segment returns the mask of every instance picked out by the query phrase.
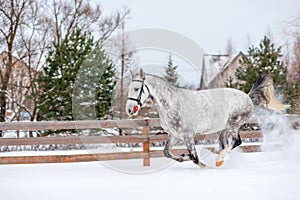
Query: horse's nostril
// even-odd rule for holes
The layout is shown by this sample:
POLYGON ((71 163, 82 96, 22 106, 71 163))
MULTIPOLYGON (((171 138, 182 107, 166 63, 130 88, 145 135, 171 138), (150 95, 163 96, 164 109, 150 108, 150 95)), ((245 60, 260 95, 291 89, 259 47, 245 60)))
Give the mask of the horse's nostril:
POLYGON ((132 110, 130 109, 128 109, 128 113, 131 114, 132 112, 132 110))

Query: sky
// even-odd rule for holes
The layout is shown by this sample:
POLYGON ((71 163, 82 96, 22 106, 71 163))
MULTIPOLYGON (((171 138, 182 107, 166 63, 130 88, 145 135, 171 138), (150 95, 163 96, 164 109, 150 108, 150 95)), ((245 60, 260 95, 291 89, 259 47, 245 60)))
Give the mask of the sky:
POLYGON ((130 10, 130 17, 127 21, 127 30, 131 30, 143 28, 161 28, 175 31, 188 37, 196 42, 208 53, 217 53, 224 52, 226 48, 228 39, 232 40, 234 49, 238 52, 247 50, 249 43, 257 45, 265 34, 270 34, 275 42, 279 44, 283 44, 285 36, 283 30, 286 25, 284 22, 289 20, 293 17, 300 14, 300 0, 204 0, 153 0, 149 1, 133 0, 101 0, 100 2, 105 12, 110 13, 126 5, 130 10))
POLYGON ((208 54, 225 54, 228 40, 232 41, 234 55, 241 51, 246 52, 251 45, 257 46, 266 34, 277 45, 284 45, 286 41, 287 37, 284 31, 287 21, 300 14, 300 0, 211 0, 153 0, 149 1, 135 0, 101 0, 100 3, 103 9, 104 14, 108 15, 125 6, 130 9, 130 14, 125 27, 126 31, 131 32, 151 28, 170 31, 162 38, 159 36, 153 38, 150 32, 135 34, 133 39, 148 45, 152 42, 155 49, 139 50, 137 54, 140 62, 138 65, 142 67, 146 72, 159 75, 164 74, 164 69, 168 61, 168 54, 172 53, 175 65, 179 66, 177 70, 180 74, 179 81, 182 86, 199 86, 202 73, 202 58, 208 54), (198 47, 188 49, 192 43, 197 44, 198 47))

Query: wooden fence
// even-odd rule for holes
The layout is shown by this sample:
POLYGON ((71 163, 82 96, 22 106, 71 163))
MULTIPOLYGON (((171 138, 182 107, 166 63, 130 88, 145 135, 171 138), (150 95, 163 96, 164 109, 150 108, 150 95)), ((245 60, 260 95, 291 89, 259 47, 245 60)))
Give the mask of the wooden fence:
MULTIPOLYGON (((142 129, 142 135, 106 136, 99 136, 45 137, 23 138, 0 138, 0 146, 42 145, 55 145, 82 144, 86 145, 93 144, 116 143, 142 143, 142 151, 124 152, 86 154, 66 155, 54 155, 32 156, 2 156, 0 151, 0 164, 15 164, 38 163, 78 162, 111 160, 128 159, 143 159, 143 166, 150 166, 150 158, 161 157, 163 156, 163 150, 150 150, 151 143, 156 142, 162 142, 167 140, 167 135, 165 134, 154 135, 150 134, 150 129, 160 127, 159 119, 135 119, 131 120, 101 120, 73 121, 58 121, 36 122, 4 122, 0 123, 0 130, 25 130, 30 131, 39 130, 53 130, 82 129, 94 129, 115 128, 142 129)), ((260 131, 241 131, 240 134, 242 139, 251 138, 251 139, 264 137, 260 131)), ((246 143, 240 147, 244 152, 254 152, 262 150, 260 144, 248 144, 246 143)), ((195 139, 196 141, 203 140, 216 140, 218 136, 215 134, 207 134, 203 135, 197 135, 195 139)), ((300 120, 300 116, 296 115, 288 116, 290 124, 297 124, 300 120)), ((183 149, 174 149, 173 152, 177 154, 181 154, 187 151, 183 149)), ((257 119, 252 119, 247 122, 250 123, 255 123, 257 119)))

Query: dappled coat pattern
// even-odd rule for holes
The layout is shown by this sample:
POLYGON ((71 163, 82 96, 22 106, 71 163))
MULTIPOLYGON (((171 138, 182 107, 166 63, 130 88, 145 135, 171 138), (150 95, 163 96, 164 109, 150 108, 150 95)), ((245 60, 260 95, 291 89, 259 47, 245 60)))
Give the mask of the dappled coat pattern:
POLYGON ((162 78, 154 75, 146 74, 141 70, 140 74, 133 76, 129 89, 128 99, 126 107, 127 113, 131 116, 137 115, 138 111, 143 103, 149 98, 153 98, 157 105, 157 109, 159 113, 162 128, 168 133, 169 139, 165 147, 164 152, 165 156, 181 162, 191 160, 196 164, 202 167, 206 166, 198 157, 195 146, 194 138, 196 134, 214 133, 218 132, 220 135, 220 153, 216 163, 218 167, 223 163, 225 155, 232 149, 240 145, 241 141, 239 134, 239 127, 251 116, 253 109, 253 104, 248 95, 238 90, 226 88, 196 91, 177 87, 170 84, 162 78), (169 151, 178 141, 183 141, 188 149, 188 155, 174 155, 169 151), (227 134, 232 133, 232 142, 228 144, 227 134))

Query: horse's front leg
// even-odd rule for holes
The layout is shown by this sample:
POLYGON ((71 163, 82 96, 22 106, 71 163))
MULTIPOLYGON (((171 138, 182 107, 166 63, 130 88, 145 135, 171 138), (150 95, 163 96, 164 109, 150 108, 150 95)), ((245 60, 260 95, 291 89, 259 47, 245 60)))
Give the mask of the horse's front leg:
POLYGON ((186 155, 182 154, 184 155, 179 156, 172 154, 170 151, 174 145, 176 145, 180 140, 175 137, 171 135, 169 135, 169 139, 166 144, 163 153, 164 151, 164 155, 168 158, 170 158, 179 162, 188 161, 190 160, 190 156, 186 155))
POLYGON ((185 135, 184 138, 185 143, 189 153, 190 160, 191 160, 196 164, 202 168, 209 168, 206 164, 199 160, 199 158, 197 154, 196 148, 195 146, 194 135, 190 134, 192 135, 185 135))

